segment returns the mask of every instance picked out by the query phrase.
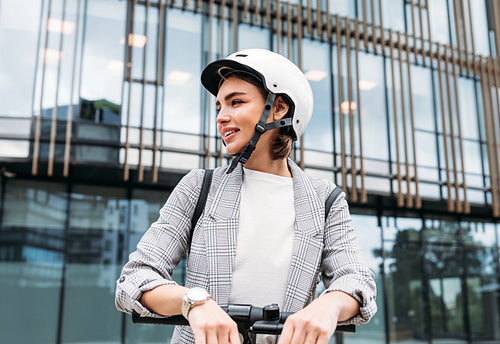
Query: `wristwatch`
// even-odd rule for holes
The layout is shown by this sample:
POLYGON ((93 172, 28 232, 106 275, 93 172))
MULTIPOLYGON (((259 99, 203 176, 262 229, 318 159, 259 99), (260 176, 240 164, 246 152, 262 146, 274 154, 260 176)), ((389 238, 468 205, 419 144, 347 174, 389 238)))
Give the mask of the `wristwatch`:
POLYGON ((196 306, 204 304, 210 297, 209 293, 205 289, 197 287, 195 287, 188 290, 183 298, 182 309, 182 315, 188 320, 188 315, 191 309, 196 306))

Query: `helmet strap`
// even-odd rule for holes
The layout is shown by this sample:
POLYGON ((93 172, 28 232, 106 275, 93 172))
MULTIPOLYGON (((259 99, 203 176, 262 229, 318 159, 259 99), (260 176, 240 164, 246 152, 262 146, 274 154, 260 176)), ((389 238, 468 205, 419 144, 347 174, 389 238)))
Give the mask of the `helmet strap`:
POLYGON ((254 132, 251 138, 244 151, 240 155, 233 158, 231 165, 227 171, 227 174, 231 173, 236 167, 238 163, 245 164, 249 159, 251 155, 255 149, 259 139, 262 134, 269 130, 293 125, 292 124, 292 118, 287 118, 272 122, 266 123, 273 106, 274 102, 276 98, 276 94, 269 92, 267 96, 264 108, 261 114, 259 122, 256 124, 254 132))

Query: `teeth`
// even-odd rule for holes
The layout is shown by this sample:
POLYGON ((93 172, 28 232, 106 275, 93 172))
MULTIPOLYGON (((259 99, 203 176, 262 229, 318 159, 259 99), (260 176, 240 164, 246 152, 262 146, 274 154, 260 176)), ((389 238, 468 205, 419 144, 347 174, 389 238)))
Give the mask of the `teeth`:
POLYGON ((224 137, 226 137, 235 132, 237 131, 235 130, 230 130, 232 131, 227 131, 224 135, 224 137))

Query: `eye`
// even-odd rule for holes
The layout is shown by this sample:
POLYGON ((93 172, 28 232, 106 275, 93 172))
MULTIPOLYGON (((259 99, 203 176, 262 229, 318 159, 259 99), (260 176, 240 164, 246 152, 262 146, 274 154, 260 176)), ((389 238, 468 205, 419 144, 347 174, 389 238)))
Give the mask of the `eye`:
POLYGON ((231 102, 233 106, 243 103, 243 101, 238 99, 233 99, 235 100, 231 100, 233 101, 231 102))

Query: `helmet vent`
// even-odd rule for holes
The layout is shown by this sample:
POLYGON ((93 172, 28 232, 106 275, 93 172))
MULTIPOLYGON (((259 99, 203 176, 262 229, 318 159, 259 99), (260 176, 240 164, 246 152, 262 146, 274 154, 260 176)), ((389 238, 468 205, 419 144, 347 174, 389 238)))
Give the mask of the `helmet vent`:
POLYGON ((274 84, 273 82, 273 87, 278 87, 278 83, 276 81, 274 84))
POLYGON ((297 118, 296 123, 299 123, 301 121, 298 119, 297 118))
POLYGON ((237 54, 236 57, 246 57, 249 55, 245 54, 237 54))

